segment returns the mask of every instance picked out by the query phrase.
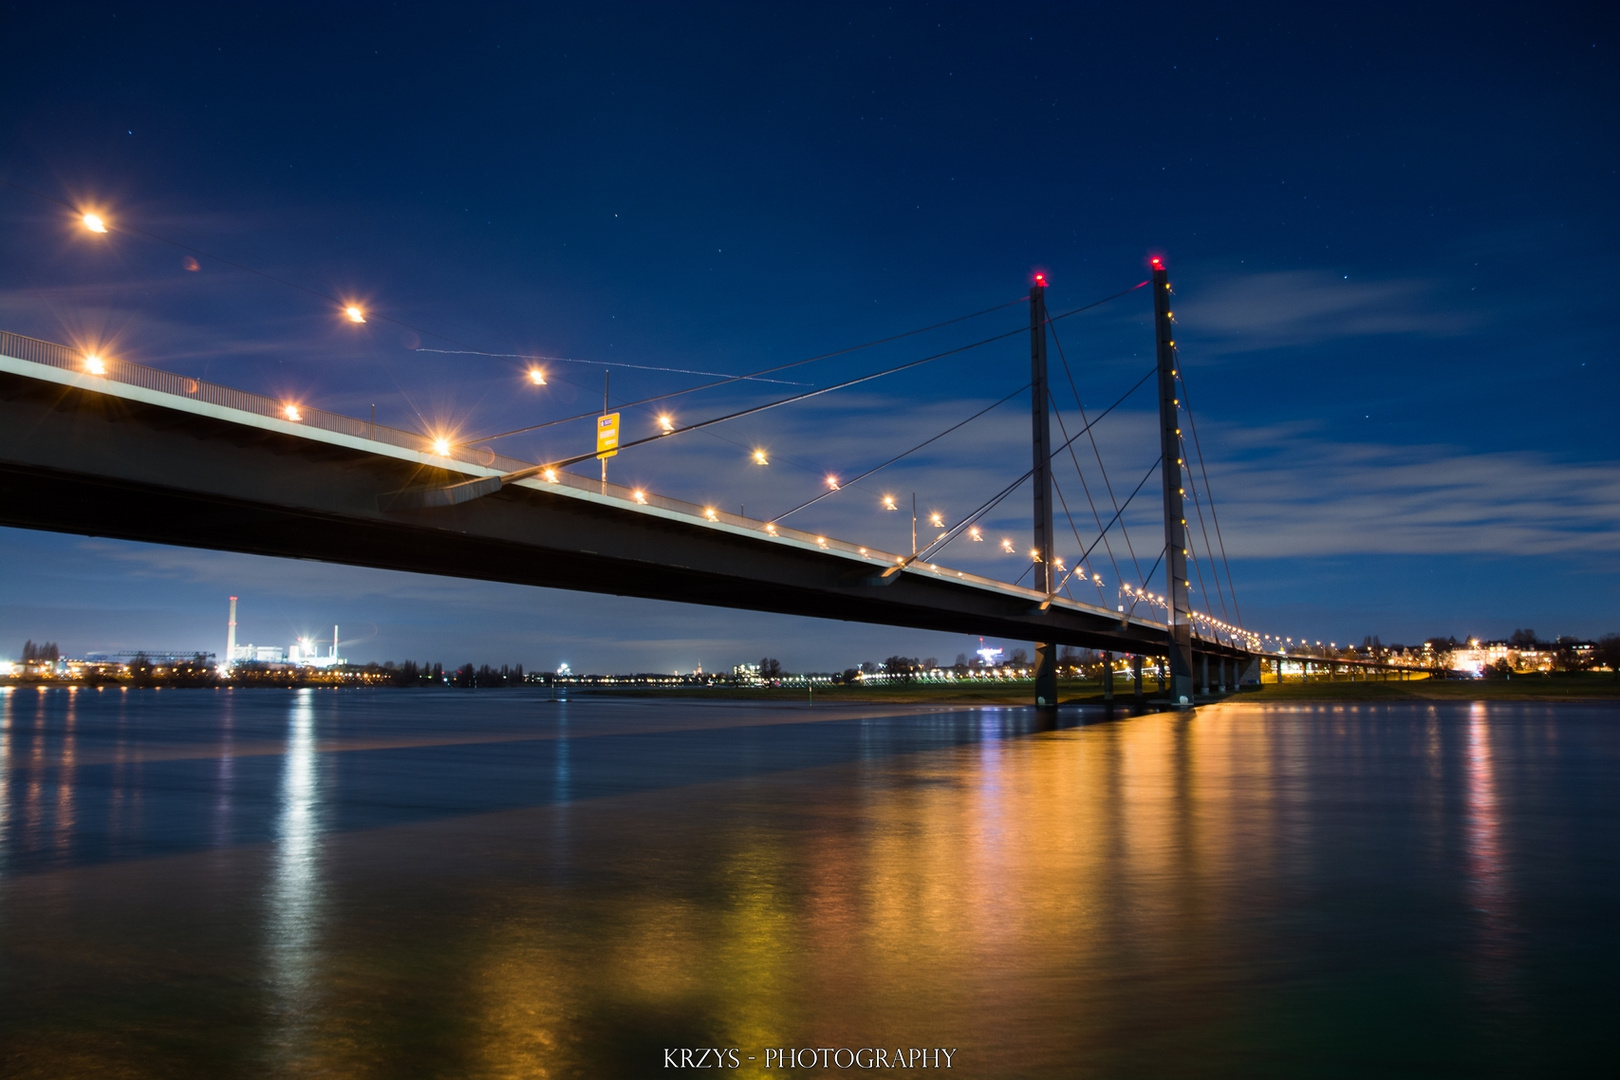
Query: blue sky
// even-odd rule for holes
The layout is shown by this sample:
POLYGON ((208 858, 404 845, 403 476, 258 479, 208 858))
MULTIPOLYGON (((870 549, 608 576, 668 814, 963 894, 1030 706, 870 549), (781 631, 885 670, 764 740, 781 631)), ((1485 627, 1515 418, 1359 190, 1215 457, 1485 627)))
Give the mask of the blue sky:
MULTIPOLYGON (((52 340, 105 342, 130 359, 402 425, 490 433, 592 408, 605 362, 735 373, 811 356, 1017 299, 1037 268, 1051 274, 1053 310, 1081 305, 1142 279, 1147 254, 1165 255, 1177 289, 1178 341, 1246 626, 1301 637, 1412 640, 1435 633, 1596 635, 1619 628, 1620 470, 1613 421, 1617 154, 1615 24, 1594 6, 1082 5, 1056 12, 991 5, 614 5, 516 12, 490 5, 87 6, 63 11, 13 4, 3 14, 8 40, 33 42, 0 75, 0 243, 0 327, 52 340), (105 210, 115 222, 221 258, 194 255, 127 231, 90 238, 60 205, 18 189, 105 210), (517 361, 421 348, 559 355, 545 392, 523 386, 517 361), (345 325, 323 298, 228 265, 362 302, 384 319, 345 325)), ((243 637, 277 643, 339 622, 351 656, 666 670, 778 656, 791 668, 833 668, 898 652, 950 659, 976 643, 952 637, 0 529, 0 654, 49 638, 71 650, 218 647, 226 595, 242 595, 243 637)), ((613 461, 613 474, 677 496, 775 514, 815 493, 825 472, 856 473, 968 415, 1027 380, 1027 347, 1016 338, 889 380, 613 461), (768 469, 747 463, 753 445, 769 445, 768 469)), ((898 467, 795 518, 844 538, 896 547, 910 523, 877 509, 881 493, 960 515, 1027 466, 1027 408, 1013 401, 898 467)), ((1086 406, 1110 403, 1149 362, 1147 296, 1140 293, 1058 326, 1086 406)), ((819 386, 1019 325, 1017 305, 972 323, 783 374, 819 386)), ((1097 429, 1115 485, 1153 463, 1151 402, 1138 396, 1097 429)), ((616 400, 682 388, 694 377, 621 367, 612 376, 616 400)), ((677 400, 689 420, 793 389, 749 386, 677 400)), ((500 444, 519 457, 573 453, 590 432, 576 425, 500 444)), ((1014 578, 1023 567, 990 544, 954 546, 945 561, 1014 578)), ((1026 513, 1007 503, 993 535, 1027 538, 1026 513)), ((1154 551, 1150 505, 1126 518, 1138 547, 1154 551)), ((1112 586, 1135 575, 1123 550, 1099 567, 1112 586)), ((1084 526, 1073 468, 1057 477, 1084 526)))

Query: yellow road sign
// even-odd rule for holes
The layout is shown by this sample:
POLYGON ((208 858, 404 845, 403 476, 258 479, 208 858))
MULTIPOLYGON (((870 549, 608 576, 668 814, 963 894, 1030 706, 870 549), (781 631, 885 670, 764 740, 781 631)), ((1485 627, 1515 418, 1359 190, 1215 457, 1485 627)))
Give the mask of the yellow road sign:
POLYGON ((619 436, 620 414, 616 412, 599 416, 596 437, 596 457, 601 458, 616 456, 619 444, 619 436))

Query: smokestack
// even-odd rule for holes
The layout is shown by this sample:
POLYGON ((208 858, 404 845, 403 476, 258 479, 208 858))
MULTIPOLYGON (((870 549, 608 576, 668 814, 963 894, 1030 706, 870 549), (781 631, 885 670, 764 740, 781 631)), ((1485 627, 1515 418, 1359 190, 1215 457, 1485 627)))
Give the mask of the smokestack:
POLYGON ((338 632, 338 625, 334 623, 334 632, 331 656, 334 661, 337 660, 339 639, 338 632))
POLYGON ((227 644, 226 655, 224 659, 227 666, 233 661, 236 644, 236 631, 237 621, 236 616, 237 596, 230 596, 227 644))

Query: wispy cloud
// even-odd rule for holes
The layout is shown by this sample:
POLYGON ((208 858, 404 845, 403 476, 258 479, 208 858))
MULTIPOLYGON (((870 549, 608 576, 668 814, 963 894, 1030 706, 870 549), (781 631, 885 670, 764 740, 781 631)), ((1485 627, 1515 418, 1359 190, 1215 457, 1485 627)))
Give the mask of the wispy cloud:
POLYGON ((1178 320, 1206 352, 1229 353, 1309 345, 1340 339, 1401 335, 1436 337, 1464 334, 1481 324, 1478 316, 1446 306, 1440 299, 1441 282, 1422 278, 1366 280, 1324 271, 1283 271, 1228 277, 1190 288, 1186 296, 1177 300, 1178 320))
POLYGON ((1513 556, 1608 555, 1620 549, 1620 462, 1570 463, 1540 452, 1467 452, 1453 447, 1345 443, 1313 438, 1293 426, 1267 430, 1221 431, 1219 441, 1244 452, 1211 468, 1229 554, 1244 556, 1302 556, 1376 554, 1484 554, 1513 556))

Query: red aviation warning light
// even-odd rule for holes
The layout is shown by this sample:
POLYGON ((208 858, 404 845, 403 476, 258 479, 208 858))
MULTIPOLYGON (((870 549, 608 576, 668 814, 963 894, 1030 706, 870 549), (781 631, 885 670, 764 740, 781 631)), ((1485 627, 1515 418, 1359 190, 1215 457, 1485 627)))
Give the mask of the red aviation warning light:
POLYGON ((1155 256, 1150 258, 1150 265, 1155 271, 1164 269, 1162 258, 1157 256, 1155 256))
POLYGON ((1038 287, 1045 288, 1048 284, 1045 273, 1037 273, 1033 275, 1033 282, 1038 287))

